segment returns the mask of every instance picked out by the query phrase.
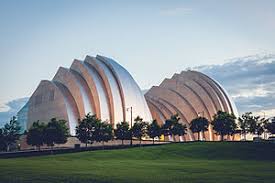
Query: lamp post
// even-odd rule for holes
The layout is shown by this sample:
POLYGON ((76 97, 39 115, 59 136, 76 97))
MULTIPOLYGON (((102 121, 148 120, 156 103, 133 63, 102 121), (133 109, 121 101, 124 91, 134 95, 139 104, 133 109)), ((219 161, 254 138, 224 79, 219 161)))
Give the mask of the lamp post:
POLYGON ((200 111, 202 112, 198 112, 198 117, 201 117, 201 113, 203 118, 204 116, 204 111, 200 111))
POLYGON ((131 121, 130 126, 131 130, 130 131, 131 133, 130 137, 131 136, 130 142, 130 146, 132 146, 133 142, 132 144, 132 134, 133 136, 132 129, 132 106, 128 108, 126 108, 127 112, 130 108, 130 113, 131 119, 130 123, 131 121))

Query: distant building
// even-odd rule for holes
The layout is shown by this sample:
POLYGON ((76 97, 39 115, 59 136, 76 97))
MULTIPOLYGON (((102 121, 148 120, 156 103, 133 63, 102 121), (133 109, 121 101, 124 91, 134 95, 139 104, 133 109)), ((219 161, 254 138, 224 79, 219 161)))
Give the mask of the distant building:
POLYGON ((27 131, 28 116, 29 102, 27 102, 21 109, 17 114, 17 120, 19 123, 21 127, 21 132, 23 133, 26 129, 27 131))

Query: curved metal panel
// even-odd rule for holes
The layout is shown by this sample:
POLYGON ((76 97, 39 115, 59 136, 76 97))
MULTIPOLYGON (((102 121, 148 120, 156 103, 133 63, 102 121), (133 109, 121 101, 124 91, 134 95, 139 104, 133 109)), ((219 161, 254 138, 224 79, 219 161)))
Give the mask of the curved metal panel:
POLYGON ((152 104, 160 111, 164 118, 165 119, 161 122, 164 123, 165 123, 165 120, 170 118, 173 114, 166 106, 160 103, 156 100, 153 100, 155 99, 149 96, 146 96, 146 101, 151 103, 152 104))
MULTIPOLYGON (((201 102, 206 110, 205 112, 210 116, 209 120, 212 120, 213 115, 216 114, 215 106, 214 105, 211 99, 208 94, 203 87, 196 82, 187 78, 186 78, 181 75, 176 74, 171 78, 173 79, 177 79, 179 83, 180 82, 186 87, 190 89, 197 97, 201 102)), ((205 117, 207 117, 206 115, 205 117)))
POLYGON ((67 88, 61 83, 57 81, 54 81, 55 85, 59 88, 62 93, 64 97, 65 106, 66 106, 68 120, 70 133, 73 136, 75 136, 75 130, 78 125, 78 119, 80 119, 80 116, 77 107, 76 103, 73 97, 67 88))
POLYGON ((155 96, 161 99, 164 99, 171 102, 175 106, 183 113, 184 113, 186 117, 188 122, 197 117, 197 113, 192 108, 186 100, 182 100, 184 99, 172 91, 166 88, 162 87, 153 87, 146 93, 150 96, 155 96))
POLYGON ((193 72, 189 71, 182 71, 181 74, 182 76, 187 77, 196 82, 202 87, 203 87, 206 92, 207 92, 213 103, 215 107, 215 110, 216 112, 220 110, 223 111, 224 111, 224 108, 222 102, 219 97, 215 90, 212 87, 212 86, 199 75, 193 72))
MULTIPOLYGON (((199 95, 191 89, 182 82, 177 79, 166 79, 159 85, 162 87, 164 87, 174 91, 175 92, 176 92, 187 100, 198 115, 201 111, 208 111, 205 105, 199 95)), ((209 112, 206 113, 208 118, 211 119, 211 117, 209 114, 209 112)))
POLYGON ((114 69, 112 65, 111 63, 110 65, 110 61, 111 59, 101 56, 97 55, 96 58, 98 60, 102 62, 110 71, 110 72, 113 76, 115 80, 119 90, 118 90, 119 92, 122 105, 123 121, 126 121, 126 111, 125 102, 124 91, 123 91, 120 79, 118 77, 117 73, 114 69))
POLYGON ((54 75, 53 81, 57 81, 63 84, 69 90, 73 97, 76 102, 78 110, 80 114, 80 118, 83 118, 87 113, 91 112, 92 108, 91 103, 85 90, 82 84, 69 69, 61 67, 60 67, 58 71, 55 76, 54 75))
POLYGON ((199 75, 207 81, 212 87, 216 92, 222 102, 223 106, 225 111, 231 113, 230 108, 228 105, 228 104, 225 97, 221 91, 212 79, 211 79, 207 76, 199 72, 195 71, 189 71, 192 72, 197 73, 199 75))
MULTIPOLYGON (((211 78, 208 76, 202 73, 199 73, 198 71, 198 73, 207 78, 213 81, 215 85, 219 88, 223 95, 226 99, 228 107, 229 109, 230 107, 231 113, 232 113, 236 115, 237 116, 238 116, 238 112, 234 102, 231 98, 229 94, 227 92, 222 86, 223 85, 219 84, 219 82, 212 78, 211 78)), ((195 72, 197 71, 192 71, 195 72)))
POLYGON ((93 99, 92 95, 91 94, 90 90, 85 80, 80 74, 73 70, 70 70, 70 72, 74 75, 77 82, 79 86, 80 92, 81 90, 84 106, 85 111, 86 115, 88 113, 95 114, 95 111, 92 103, 93 99))
MULTIPOLYGON (((110 68, 118 82, 118 86, 120 86, 121 93, 124 104, 124 111, 126 109, 125 108, 132 107, 133 111, 133 117, 141 116, 144 120, 145 121, 151 121, 152 119, 148 106, 142 93, 142 92, 137 84, 130 74, 129 72, 116 62, 110 58, 99 56, 96 57, 98 58, 104 62, 110 68)), ((130 121, 130 113, 126 113, 126 121, 130 121)))
POLYGON ((109 97, 107 90, 104 84, 104 82, 98 72, 89 64, 84 62, 84 65, 85 67, 88 71, 91 78, 93 78, 94 84, 96 86, 97 94, 98 92, 99 103, 100 105, 96 107, 99 108, 100 108, 100 119, 104 120, 102 121, 107 121, 111 122, 112 116, 109 97))
POLYGON ((51 118, 63 119, 69 122, 67 124, 70 130, 70 134, 75 136, 75 128, 78 122, 79 117, 80 117, 74 100, 67 88, 60 83, 44 80, 40 82, 40 83, 36 90, 33 94, 29 100, 28 123, 28 128, 30 128, 33 122, 38 120, 45 123, 49 122, 51 118))
POLYGON ((162 122, 166 120, 165 119, 163 112, 162 114, 162 110, 161 112, 156 105, 151 102, 147 100, 149 109, 151 113, 153 119, 157 120, 158 124, 161 125, 164 123, 162 122))
MULTIPOLYGON (((96 86, 94 77, 90 73, 89 69, 84 63, 84 62, 78 60, 74 60, 74 61, 71 66, 70 69, 77 72, 77 73, 81 75, 81 76, 85 81, 89 91, 88 92, 91 98, 91 101, 94 113, 96 114, 97 118, 101 119, 101 115, 100 106, 101 106, 99 97, 98 88, 101 86, 96 86)), ((109 117, 106 118, 109 119, 109 117)), ((107 104, 106 105, 107 107, 107 104)))
POLYGON ((85 59, 85 62, 89 64, 98 72, 102 79, 106 90, 107 91, 107 95, 109 100, 111 116, 111 123, 114 127, 116 121, 123 121, 123 114, 122 110, 123 108, 119 91, 119 87, 118 87, 115 79, 108 67, 97 59, 96 58, 87 56, 85 59))
POLYGON ((186 125, 187 129, 187 133, 190 141, 193 141, 194 139, 194 135, 192 131, 190 129, 190 125, 187 120, 186 116, 175 106, 166 100, 161 98, 160 97, 159 102, 160 102, 165 105, 170 107, 174 112, 175 115, 176 113, 179 114, 180 118, 181 118, 180 121, 181 122, 186 125))

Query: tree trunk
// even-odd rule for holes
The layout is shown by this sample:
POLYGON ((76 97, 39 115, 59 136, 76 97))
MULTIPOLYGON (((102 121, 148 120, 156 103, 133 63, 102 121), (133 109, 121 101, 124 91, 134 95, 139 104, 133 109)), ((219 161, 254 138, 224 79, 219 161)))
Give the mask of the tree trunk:
POLYGON ((139 146, 141 146, 141 138, 140 137, 139 141, 140 139, 139 146))
POLYGON ((153 138, 153 145, 154 143, 154 136, 153 138))
POLYGON ((87 140, 85 144, 87 150, 87 143, 88 145, 87 140))
POLYGON ((246 132, 244 132, 244 139, 246 142, 246 132))
POLYGON ((196 132, 198 133, 198 141, 200 141, 200 132, 196 132))
POLYGON ((10 145, 7 145, 6 151, 9 152, 10 150, 10 145))
POLYGON ((38 147, 38 151, 40 151, 41 150, 41 146, 39 145, 38 147))
POLYGON ((224 139, 224 135, 222 133, 221 135, 221 141, 225 140, 224 139))
POLYGON ((53 146, 55 145, 51 145, 51 155, 53 155, 53 146))
POLYGON ((124 145, 124 140, 122 138, 122 145, 124 145))

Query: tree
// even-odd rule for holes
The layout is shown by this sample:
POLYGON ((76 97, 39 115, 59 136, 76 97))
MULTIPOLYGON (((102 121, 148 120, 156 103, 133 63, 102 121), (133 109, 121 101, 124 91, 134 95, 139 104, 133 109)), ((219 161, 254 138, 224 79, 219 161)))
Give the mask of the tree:
POLYGON ((267 123, 266 126, 267 131, 272 134, 275 134, 275 123, 274 122, 272 123, 267 123))
POLYGON ((40 151, 40 147, 43 146, 44 142, 44 137, 46 125, 42 123, 39 123, 39 121, 35 122, 34 122, 32 126, 27 133, 27 144, 38 147, 39 152, 40 151))
POLYGON ((117 124, 116 127, 115 132, 114 130, 116 138, 122 141, 122 145, 124 145, 124 140, 129 140, 131 136, 128 122, 123 121, 123 122, 117 124))
POLYGON ((147 132, 149 137, 153 139, 153 143, 154 145, 154 141, 155 137, 160 137, 161 135, 161 129, 160 125, 156 122, 158 121, 154 119, 151 124, 148 125, 148 130, 147 132))
POLYGON ((220 111, 218 111, 217 114, 214 115, 214 118, 212 122, 213 127, 213 131, 214 129, 216 133, 217 134, 221 136, 221 141, 225 140, 224 139, 224 135, 233 135, 235 133, 237 126, 236 121, 235 123, 236 116, 235 118, 234 114, 230 114, 226 112, 220 111))
POLYGON ((206 118, 202 117, 197 117, 199 118, 196 118, 191 121, 191 125, 190 128, 193 133, 197 133, 198 135, 198 142, 200 139, 200 132, 205 133, 203 132, 208 130, 209 122, 206 118))
POLYGON ((57 120, 56 118, 52 118, 50 122, 47 125, 45 129, 45 133, 44 138, 46 144, 52 148, 53 148, 54 144, 62 144, 67 142, 67 138, 69 137, 69 130, 67 126, 66 125, 67 122, 64 120, 57 120))
POLYGON ((261 119, 257 121, 255 131, 255 133, 258 137, 264 133, 265 129, 264 126, 265 128, 265 123, 266 119, 265 118, 261 118, 261 119))
POLYGON ((96 115, 91 115, 89 112, 83 119, 79 121, 79 126, 76 127, 76 137, 83 143, 85 143, 87 149, 87 145, 93 143, 95 139, 95 129, 96 131, 97 124, 100 120, 96 118, 96 115))
POLYGON ((239 126, 241 130, 241 134, 245 135, 244 136, 244 140, 246 140, 246 135, 249 131, 249 125, 251 122, 249 121, 253 120, 253 117, 251 112, 246 112, 246 113, 242 115, 242 116, 238 118, 239 126))
POLYGON ((4 139, 3 131, 0 127, 0 151, 6 150, 6 147, 4 139))
POLYGON ((98 121, 95 129, 95 140, 98 142, 102 142, 104 147, 104 142, 107 142, 112 139, 113 135, 113 130, 112 125, 107 123, 108 122, 104 122, 98 121))
POLYGON ((259 122, 260 124, 259 119, 261 117, 257 116, 251 116, 250 120, 248 122, 248 132, 253 134, 257 134, 257 127, 259 127, 259 122))
POLYGON ((173 115, 169 118, 171 119, 167 119, 162 127, 162 129, 164 133, 164 134, 169 136, 173 135, 172 130, 173 126, 177 123, 179 122, 180 118, 178 114, 174 114, 176 115, 173 115))
POLYGON ((143 121, 143 119, 139 116, 137 116, 134 120, 135 122, 131 130, 132 130, 132 132, 133 136, 139 139, 140 143, 141 146, 141 140, 143 136, 144 138, 147 132, 147 123, 143 121))
MULTIPOLYGON (((171 130, 173 135, 175 136, 178 135, 179 137, 185 135, 186 133, 186 126, 178 122, 176 122, 173 126, 171 130)), ((180 139, 179 140, 180 142, 180 139)))
POLYGON ((2 128, 2 133, 4 145, 5 146, 7 151, 11 150, 10 149, 10 145, 14 144, 18 140, 20 136, 20 132, 21 128, 15 116, 13 116, 10 121, 9 123, 5 124, 3 130, 2 128))
POLYGON ((264 132, 263 130, 264 135, 264 139, 266 139, 266 135, 268 131, 267 128, 267 127, 269 123, 269 119, 263 118, 262 117, 263 128, 264 132))

